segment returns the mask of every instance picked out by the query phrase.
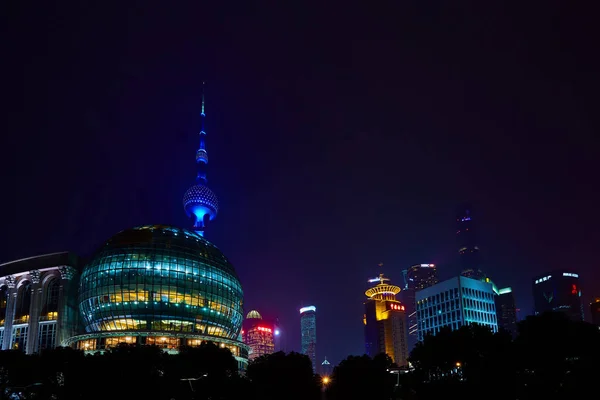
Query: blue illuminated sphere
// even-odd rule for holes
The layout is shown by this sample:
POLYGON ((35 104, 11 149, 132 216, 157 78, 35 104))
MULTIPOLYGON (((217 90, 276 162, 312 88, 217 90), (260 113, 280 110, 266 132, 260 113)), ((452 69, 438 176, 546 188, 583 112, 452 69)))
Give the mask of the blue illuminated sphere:
POLYGON ((201 224, 204 219, 205 215, 208 215, 210 220, 213 220, 216 216, 218 212, 218 200, 213 191, 206 186, 199 184, 200 185, 195 185, 189 188, 184 195, 183 200, 183 205, 186 212, 189 217, 194 216, 197 222, 201 224))
POLYGON ((194 231, 161 225, 148 225, 125 230, 111 237, 85 267, 81 275, 78 298, 80 311, 86 332, 111 332, 136 336, 138 331, 157 336, 162 332, 183 335, 187 337, 216 337, 237 341, 243 322, 243 290, 233 266, 218 248, 194 231))

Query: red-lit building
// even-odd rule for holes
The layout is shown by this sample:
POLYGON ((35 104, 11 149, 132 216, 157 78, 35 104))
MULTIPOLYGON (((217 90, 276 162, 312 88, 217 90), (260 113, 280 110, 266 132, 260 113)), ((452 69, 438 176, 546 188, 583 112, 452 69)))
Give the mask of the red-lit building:
POLYGON ((249 354, 249 361, 264 355, 273 353, 275 348, 274 340, 275 330, 274 324, 263 320, 261 315, 256 310, 252 310, 247 315, 243 325, 242 334, 243 342, 250 347, 249 354))

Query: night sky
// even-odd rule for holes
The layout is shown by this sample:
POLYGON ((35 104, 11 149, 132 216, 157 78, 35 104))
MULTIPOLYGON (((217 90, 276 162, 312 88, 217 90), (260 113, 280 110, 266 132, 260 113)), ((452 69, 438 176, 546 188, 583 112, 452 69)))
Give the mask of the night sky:
POLYGON ((65 250, 88 256, 112 234, 132 226, 156 223, 190 227, 180 200, 195 178, 194 154, 198 144, 201 81, 207 80, 207 146, 210 158, 208 180, 222 207, 206 236, 232 260, 243 284, 246 310, 257 309, 266 317, 280 317, 288 350, 300 350, 299 306, 313 304, 317 307, 318 358, 336 363, 349 354, 363 354, 362 304, 367 280, 382 271, 398 284, 402 282, 401 270, 415 263, 436 263, 442 280, 458 273, 454 219, 458 203, 472 202, 485 270, 500 287, 513 286, 522 318, 532 310, 531 277, 555 268, 573 268, 581 274, 586 308, 591 296, 600 293, 598 254, 600 235, 598 56, 596 13, 566 1, 524 2, 492 5, 482 1, 304 2, 273 2, 262 8, 237 2, 227 5, 160 7, 141 1, 118 6, 37 2, 34 8, 17 1, 8 12, 3 58, 7 117, 2 122, 2 231, 0 261, 65 250))

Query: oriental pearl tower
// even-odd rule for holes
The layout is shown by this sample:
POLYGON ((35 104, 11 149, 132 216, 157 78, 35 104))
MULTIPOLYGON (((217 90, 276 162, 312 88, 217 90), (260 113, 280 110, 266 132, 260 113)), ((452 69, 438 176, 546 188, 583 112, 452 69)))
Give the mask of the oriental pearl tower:
POLYGON ((218 200, 215 194, 207 185, 207 176, 206 176, 208 161, 208 154, 206 150, 205 111, 205 84, 203 81, 202 87, 201 128, 199 134, 199 147, 196 153, 196 157, 197 173, 195 185, 191 186, 185 193, 183 197, 183 204, 186 214, 193 220, 194 224, 193 229, 199 234, 203 236, 205 228, 207 223, 215 218, 218 212, 218 200))

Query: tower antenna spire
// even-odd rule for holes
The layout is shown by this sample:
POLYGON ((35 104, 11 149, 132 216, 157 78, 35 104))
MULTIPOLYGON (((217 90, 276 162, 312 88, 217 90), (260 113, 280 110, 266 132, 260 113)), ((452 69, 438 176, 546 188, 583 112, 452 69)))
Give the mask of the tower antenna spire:
POLYGON ((203 80, 202 84, 201 95, 201 134, 204 133, 205 112, 205 84, 206 84, 203 80))
POLYGON ((203 235, 207 220, 212 220, 216 217, 218 210, 218 201, 216 195, 207 187, 207 177, 208 155, 206 148, 205 113, 205 83, 203 80, 201 91, 201 117, 199 137, 199 146, 196 152, 196 163, 197 169, 196 184, 188 189, 184 195, 183 203, 186 214, 194 220, 194 229, 201 235, 203 235))

